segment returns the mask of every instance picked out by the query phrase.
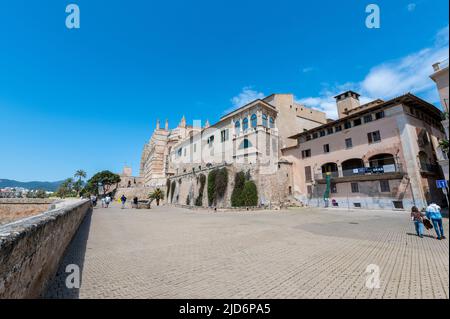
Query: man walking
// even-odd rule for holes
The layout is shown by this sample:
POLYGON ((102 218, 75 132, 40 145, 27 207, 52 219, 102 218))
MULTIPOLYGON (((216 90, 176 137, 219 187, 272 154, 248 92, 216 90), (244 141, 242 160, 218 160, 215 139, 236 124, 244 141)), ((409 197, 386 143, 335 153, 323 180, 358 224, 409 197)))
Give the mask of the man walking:
POLYGON ((445 239, 443 228, 441 210, 440 206, 439 206, 433 202, 427 207, 426 212, 427 217, 431 220, 435 229, 437 235, 437 239, 440 240, 445 239))
POLYGON ((127 199, 124 194, 123 196, 122 194, 121 198, 122 208, 123 210, 125 208, 125 204, 127 199))

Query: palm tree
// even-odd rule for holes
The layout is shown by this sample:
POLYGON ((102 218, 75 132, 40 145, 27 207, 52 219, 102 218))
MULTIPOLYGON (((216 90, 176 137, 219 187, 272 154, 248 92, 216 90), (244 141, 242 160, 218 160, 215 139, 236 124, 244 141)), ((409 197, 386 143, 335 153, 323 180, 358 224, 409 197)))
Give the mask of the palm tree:
POLYGON ((150 199, 156 200, 157 206, 159 206, 160 200, 164 199, 164 190, 163 192, 160 188, 156 188, 149 196, 150 199))
POLYGON ((87 175, 85 171, 80 169, 79 171, 78 169, 74 175, 75 178, 78 178, 79 182, 80 181, 85 178, 86 178, 87 175))
POLYGON ((77 182, 74 185, 74 187, 77 192, 78 198, 80 195, 80 194, 83 184, 82 179, 86 178, 87 175, 85 171, 80 169, 81 170, 77 170, 74 175, 75 178, 78 178, 77 182))

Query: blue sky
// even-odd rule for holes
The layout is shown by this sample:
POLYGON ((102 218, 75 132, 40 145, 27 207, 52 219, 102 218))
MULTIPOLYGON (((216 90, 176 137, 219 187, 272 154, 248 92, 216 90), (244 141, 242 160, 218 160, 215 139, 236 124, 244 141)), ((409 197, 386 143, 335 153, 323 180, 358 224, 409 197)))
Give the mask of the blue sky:
POLYGON ((437 105, 437 92, 428 76, 432 71, 431 64, 448 56, 448 0, 420 1, 247 1, 224 0, 216 1, 121 1, 83 0, 61 1, 0 0, 0 133, 2 137, 0 156, 0 177, 22 180, 58 180, 71 176, 76 169, 85 169, 90 175, 103 168, 119 172, 126 162, 137 174, 142 147, 151 135, 157 118, 166 119, 175 127, 184 113, 189 123, 198 118, 215 122, 225 111, 258 97, 275 93, 293 93, 298 101, 325 110, 331 118, 335 115, 333 95, 349 88, 362 93, 363 99, 380 98, 385 99, 410 91, 437 105), (65 27, 65 7, 70 3, 78 3, 81 13, 81 29, 71 31, 65 27), (378 4, 381 11, 381 29, 365 28, 365 6, 370 3, 378 4))

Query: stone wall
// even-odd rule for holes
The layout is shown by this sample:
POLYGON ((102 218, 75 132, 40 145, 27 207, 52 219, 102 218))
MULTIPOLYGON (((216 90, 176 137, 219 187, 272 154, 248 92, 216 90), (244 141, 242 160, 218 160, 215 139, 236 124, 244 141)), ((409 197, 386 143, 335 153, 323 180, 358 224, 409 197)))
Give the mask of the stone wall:
POLYGON ((224 196, 216 204, 217 208, 231 208, 231 195, 234 188, 234 181, 236 173, 241 171, 250 173, 251 179, 255 182, 258 192, 258 206, 263 206, 282 205, 289 195, 289 189, 292 189, 292 166, 289 164, 278 164, 278 169, 270 170, 270 174, 257 165, 247 164, 239 164, 218 165, 178 175, 170 178, 170 182, 175 181, 175 188, 172 199, 171 197, 172 189, 167 195, 166 199, 169 204, 193 206, 199 194, 200 184, 199 178, 200 174, 204 174, 206 178, 206 182, 204 188, 202 206, 208 208, 208 197, 207 193, 208 183, 208 175, 211 170, 226 167, 228 174, 228 185, 224 196), (188 195, 190 200, 187 201, 188 195))
POLYGON ((0 299, 38 298, 45 289, 50 279, 54 276, 64 252, 85 216, 92 208, 90 200, 81 200, 63 207, 58 208, 33 217, 28 218, 0 227, 0 299))

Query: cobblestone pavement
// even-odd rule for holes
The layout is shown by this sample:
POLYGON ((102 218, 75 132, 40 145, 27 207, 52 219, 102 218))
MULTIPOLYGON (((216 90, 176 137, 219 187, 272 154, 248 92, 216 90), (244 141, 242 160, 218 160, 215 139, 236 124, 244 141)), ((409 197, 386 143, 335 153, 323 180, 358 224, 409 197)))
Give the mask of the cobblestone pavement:
MULTIPOLYGON (((148 210, 121 209, 116 206, 106 209, 96 208, 91 216, 87 217, 67 251, 58 273, 44 297, 49 298, 449 298, 449 240, 436 241, 434 230, 422 239, 417 238, 407 212, 300 209, 277 212, 207 212, 168 207, 159 207, 148 210), (73 263, 78 264, 82 271, 81 289, 68 290, 65 286, 65 266, 73 263), (380 288, 371 290, 366 287, 366 268, 370 263, 380 266, 380 288)), ((448 220, 444 219, 445 231, 448 235, 448 220)))

